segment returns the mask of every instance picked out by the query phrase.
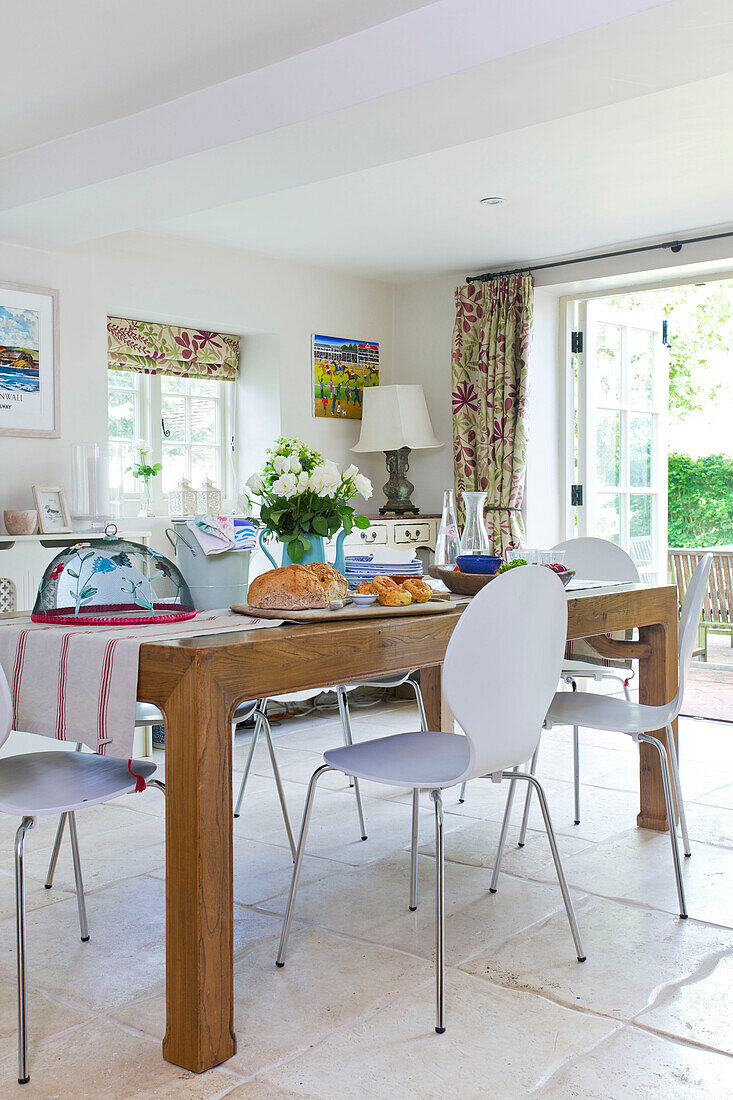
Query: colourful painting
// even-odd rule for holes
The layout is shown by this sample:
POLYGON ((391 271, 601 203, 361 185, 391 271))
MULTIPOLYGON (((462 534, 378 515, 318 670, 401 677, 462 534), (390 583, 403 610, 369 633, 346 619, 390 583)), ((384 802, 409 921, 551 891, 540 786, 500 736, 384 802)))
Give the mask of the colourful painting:
POLYGON ((59 437, 58 293, 53 290, 0 283, 0 435, 59 437))
POLYGON ((36 310, 10 308, 0 304, 0 388, 7 391, 38 392, 40 387, 39 366, 39 315, 36 310))
POLYGON ((340 419, 362 419, 363 389, 379 385, 379 342, 340 338, 316 334, 313 337, 313 361, 314 409, 316 417, 340 419))

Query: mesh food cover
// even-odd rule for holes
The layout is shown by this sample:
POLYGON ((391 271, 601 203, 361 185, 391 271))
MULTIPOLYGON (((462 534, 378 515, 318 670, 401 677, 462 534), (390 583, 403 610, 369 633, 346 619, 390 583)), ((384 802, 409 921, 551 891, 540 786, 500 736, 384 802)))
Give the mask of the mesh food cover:
POLYGON ((192 618, 196 613, 188 585, 176 565, 161 554, 141 544, 117 538, 116 532, 95 543, 84 541, 63 549, 45 569, 31 617, 33 621, 66 625, 92 624, 115 625, 175 622, 192 618))

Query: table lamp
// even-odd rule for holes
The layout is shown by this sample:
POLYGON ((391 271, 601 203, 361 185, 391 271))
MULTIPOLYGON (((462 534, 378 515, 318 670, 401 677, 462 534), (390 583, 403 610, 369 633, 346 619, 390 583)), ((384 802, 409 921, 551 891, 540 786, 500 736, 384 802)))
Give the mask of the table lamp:
POLYGON ((422 385, 389 385, 365 388, 363 392, 363 406, 361 432, 358 443, 350 450, 359 453, 384 451, 389 478, 383 488, 388 503, 379 509, 379 514, 393 513, 399 515, 420 513, 410 498, 414 488, 406 476, 409 466, 409 457, 411 449, 434 449, 444 445, 433 433, 422 385))

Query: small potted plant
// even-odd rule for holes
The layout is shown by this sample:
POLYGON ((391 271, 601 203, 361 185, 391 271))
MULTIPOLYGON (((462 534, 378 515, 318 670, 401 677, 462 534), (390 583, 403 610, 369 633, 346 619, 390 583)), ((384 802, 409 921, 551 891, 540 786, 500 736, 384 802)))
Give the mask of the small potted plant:
POLYGON ((143 440, 138 440, 134 445, 134 451, 137 456, 137 461, 125 472, 132 472, 133 476, 142 483, 140 491, 140 509, 138 515, 142 517, 149 517, 153 515, 150 496, 151 486, 151 479, 159 474, 162 469, 162 463, 148 464, 149 445, 143 440))
POLYGON ((274 560, 262 543, 262 536, 269 532, 276 534, 283 545, 283 564, 325 561, 325 540, 332 537, 341 529, 337 543, 336 568, 343 572, 343 538, 355 528, 366 528, 370 526, 368 518, 356 514, 351 502, 358 494, 367 500, 372 494, 372 484, 353 464, 342 473, 334 463, 296 439, 279 438, 267 452, 267 458, 261 470, 246 482, 249 492, 260 498, 261 545, 275 566, 274 560))

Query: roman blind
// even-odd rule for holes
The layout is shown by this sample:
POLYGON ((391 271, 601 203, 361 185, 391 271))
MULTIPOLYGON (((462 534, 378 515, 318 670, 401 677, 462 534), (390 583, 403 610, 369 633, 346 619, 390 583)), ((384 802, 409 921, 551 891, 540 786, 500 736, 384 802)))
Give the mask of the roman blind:
POLYGON ((205 330, 109 316, 107 320, 108 346, 108 365, 110 369, 130 371, 137 373, 174 375, 195 378, 233 381, 237 378, 239 358, 239 336, 205 330))

